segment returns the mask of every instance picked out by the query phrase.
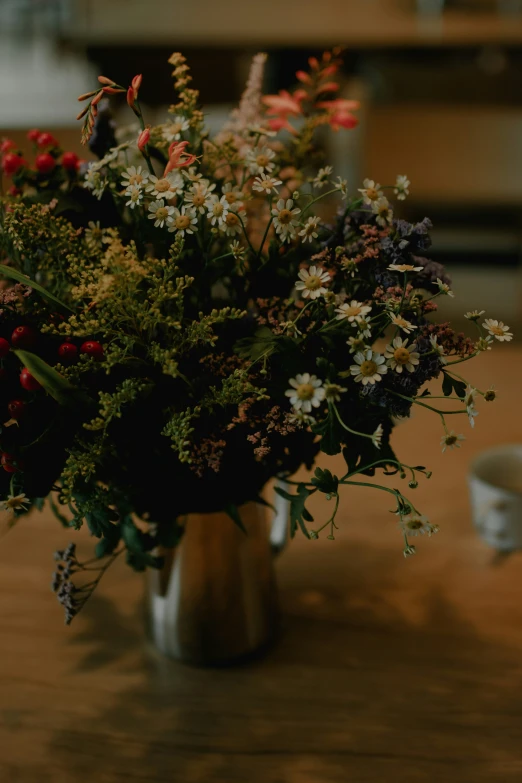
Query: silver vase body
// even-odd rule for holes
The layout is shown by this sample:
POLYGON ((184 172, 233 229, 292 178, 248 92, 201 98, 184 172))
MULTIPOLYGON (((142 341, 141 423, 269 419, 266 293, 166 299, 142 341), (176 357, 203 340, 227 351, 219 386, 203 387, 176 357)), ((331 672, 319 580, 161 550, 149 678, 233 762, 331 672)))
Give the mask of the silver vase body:
POLYGON ((274 554, 279 552, 286 542, 288 525, 288 502, 277 496, 276 511, 269 535, 267 516, 274 513, 261 504, 249 503, 238 509, 245 531, 241 530, 225 512, 189 514, 184 520, 185 530, 180 543, 175 549, 163 550, 165 564, 161 570, 149 572, 148 591, 149 626, 152 640, 162 653, 194 665, 225 665, 246 657, 267 646, 277 633, 279 625, 278 599, 273 564, 274 554))

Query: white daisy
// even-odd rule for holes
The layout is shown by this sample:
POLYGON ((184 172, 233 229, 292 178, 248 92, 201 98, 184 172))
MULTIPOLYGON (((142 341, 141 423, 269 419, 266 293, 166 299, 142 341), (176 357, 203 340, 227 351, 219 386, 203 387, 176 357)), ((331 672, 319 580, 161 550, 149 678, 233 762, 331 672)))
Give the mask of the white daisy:
POLYGON ((398 199, 399 200, 405 200, 409 194, 409 190, 410 182, 406 175, 398 175, 396 179, 395 187, 394 192, 398 199))
POLYGON ((302 230, 298 232, 299 236, 303 237, 302 241, 304 243, 307 241, 311 242, 319 236, 317 230, 321 221, 319 217, 315 216, 310 216, 307 220, 302 230))
POLYGON ((301 212, 299 208, 293 206, 295 202, 291 199, 279 199, 276 206, 273 210, 272 208, 273 223, 278 234, 283 242, 292 240, 296 233, 296 228, 299 224, 297 217, 301 212))
POLYGON ((347 319, 349 323, 359 322, 366 314, 371 312, 371 306, 365 305, 365 304, 354 299, 349 303, 345 303, 336 309, 337 317, 338 320, 347 319))
POLYGON ((385 357, 369 349, 365 352, 359 352, 354 357, 355 364, 350 367, 350 372, 354 377, 356 382, 362 382, 363 385, 372 384, 382 380, 382 375, 386 374, 388 369, 385 363, 385 357))
POLYGON ((360 337, 364 337, 368 338, 371 337, 371 333, 370 322, 364 317, 360 318, 360 320, 357 320, 352 324, 357 327, 358 333, 360 337))
POLYGON ((126 206, 129 206, 132 210, 137 205, 141 204, 143 197, 143 193, 142 189, 136 186, 129 186, 125 192, 124 196, 130 199, 126 202, 126 206))
POLYGON ((320 168, 316 175, 312 181, 314 187, 321 189, 326 183, 329 177, 333 172, 333 166, 325 166, 327 167, 320 168))
POLYGON ((412 373, 417 365, 419 365, 420 354, 416 350, 417 347, 415 343, 409 346, 407 339, 405 340, 399 336, 396 336, 390 345, 386 346, 384 355, 387 360, 387 365, 398 373, 402 373, 404 368, 412 373))
POLYGON ((488 351, 492 350, 493 337, 489 336, 479 338, 474 346, 477 351, 488 351))
POLYGON ((448 284, 444 283, 440 278, 437 278, 436 282, 432 285, 437 285, 440 293, 447 295, 453 299, 455 295, 448 284))
POLYGON ((181 115, 175 115, 172 120, 162 129, 162 136, 166 141, 171 142, 180 140, 183 132, 189 129, 190 125, 188 120, 181 115))
POLYGON ((451 451, 455 448, 460 448, 460 442, 465 440, 464 436, 460 434, 456 434, 453 430, 445 434, 441 439, 442 452, 444 453, 448 447, 451 451))
POLYGON ((410 264, 390 264, 387 269, 391 271, 394 271, 402 273, 411 272, 421 272, 424 268, 421 266, 414 266, 410 264))
POLYGON ((255 178, 252 188, 256 191, 264 193, 268 196, 271 192, 278 193, 277 187, 283 184, 282 181, 269 176, 263 173, 259 176, 255 178))
POLYGON ((189 182, 200 182, 203 178, 203 173, 199 172, 196 166, 191 166, 188 168, 182 170, 182 176, 186 178, 189 182))
POLYGON ((246 225, 246 216, 239 217, 236 209, 230 208, 223 222, 222 228, 224 229, 227 236, 232 236, 243 233, 243 229, 241 221, 246 225))
POLYGON ((84 235, 87 246, 92 248, 101 247, 103 242, 103 229, 101 228, 100 221, 89 221, 88 226, 84 231, 84 235))
POLYGON ((474 419, 480 413, 476 410, 475 403, 476 389, 472 387, 468 384, 468 386, 466 387, 464 400, 468 417, 471 427, 474 427, 475 422, 474 419))
POLYGON ((227 216, 229 209, 229 204, 223 195, 220 199, 217 194, 213 194, 206 200, 207 215, 212 225, 222 226, 227 216))
POLYGON ((372 202, 372 210, 376 216, 376 220, 377 224, 384 228, 385 228, 391 224, 393 219, 393 212, 388 201, 384 196, 376 201, 372 202))
POLYGON ((189 205, 193 207, 201 214, 205 214, 207 208, 206 203, 210 194, 216 187, 215 183, 210 184, 207 180, 202 180, 199 182, 194 183, 184 195, 184 201, 189 205))
POLYGON ((151 202, 148 209, 149 213, 148 218, 155 221, 153 226, 163 228, 167 222, 168 218, 174 214, 174 207, 166 205, 163 199, 151 202))
POLYGON ((122 174, 122 186, 126 189, 131 186, 143 187, 147 182, 149 178, 149 173, 141 166, 136 167, 134 166, 129 166, 122 174))
POLYGON ((364 179, 363 184, 363 188, 359 189, 359 191, 362 195, 363 199, 363 203, 367 205, 372 205, 372 203, 378 201, 383 195, 380 184, 378 184, 373 180, 368 179, 364 179))
POLYGON ((509 327, 502 322, 495 319, 486 319, 482 325, 489 333, 491 335, 501 342, 504 341, 511 341, 513 337, 513 334, 509 332, 509 327))
POLYGON ((473 311, 469 311, 463 315, 465 318, 472 321, 477 321, 485 314, 485 310, 477 311, 479 310, 475 310, 473 311))
POLYGON ((370 347, 366 345, 364 338, 360 335, 356 336, 352 336, 347 340, 347 344, 349 347, 349 353, 364 352, 370 347))
POLYGON ((245 253, 245 247, 241 246, 240 242, 237 240, 233 240, 229 245, 231 253, 236 261, 243 260, 245 253))
POLYGON ((193 234, 194 232, 193 226, 197 224, 198 220, 196 212, 194 208, 183 205, 180 209, 174 208, 168 222, 169 224, 168 231, 172 233, 175 232, 183 236, 186 234, 193 234))
POLYGON ((91 164, 86 172, 84 180, 84 187, 92 191, 93 195, 100 201, 108 184, 108 182, 95 167, 91 164))
POLYGON ((5 511, 13 511, 17 509, 27 510, 27 506, 30 505, 30 499, 23 493, 16 495, 9 494, 6 500, 0 502, 0 510, 5 511))
POLYGON ((310 266, 308 270, 302 268, 298 274, 299 279, 294 286, 297 290, 302 291, 303 298, 317 299, 327 292, 328 289, 323 284, 331 282, 331 277, 329 273, 325 271, 319 266, 310 266))
POLYGON ((305 413, 310 413, 313 407, 318 408, 325 397, 325 390, 322 385, 322 381, 315 376, 308 373, 302 373, 289 380, 289 383, 292 388, 286 391, 284 394, 290 398, 290 402, 296 411, 302 410, 305 413))
POLYGON ((382 424, 379 424, 374 432, 371 437, 372 443, 375 448, 380 449, 382 442, 383 433, 383 429, 382 424))
POLYGON ((261 174, 264 172, 272 172, 275 167, 273 160, 276 156, 274 151, 268 147, 264 146, 265 147, 257 147, 249 149, 245 157, 245 162, 251 174, 261 174))
POLYGON ((429 340, 433 351, 438 355, 442 363, 445 364, 447 360, 446 361, 445 355, 445 351, 444 347, 439 344, 436 336, 430 336, 429 340))
POLYGON ((326 401, 338 402, 342 399, 340 395, 346 392, 348 388, 341 387, 339 384, 327 382, 324 386, 325 392, 325 397, 326 401))
POLYGON ((418 327, 414 325, 402 316, 392 313, 388 313, 391 321, 394 325, 402 330, 408 334, 418 327))
POLYGON ((244 198, 244 194, 238 186, 227 183, 222 189, 222 193, 230 207, 235 204, 237 208, 243 206, 244 198))
POLYGON ((401 529, 406 535, 414 536, 427 534, 429 537, 438 531, 438 527, 430 523, 427 517, 414 513, 402 516, 399 521, 399 525, 401 529))
POLYGON ((347 187, 348 189, 348 183, 347 179, 341 178, 339 175, 337 179, 332 184, 340 191, 342 199, 346 199, 348 192, 347 187))
POLYGON ((300 410, 293 413, 289 413, 286 417, 288 422, 300 426, 307 426, 315 423, 315 418, 309 414, 304 413, 302 410, 300 410))
POLYGON ((181 194, 183 190, 183 179, 179 171, 174 171, 161 178, 151 175, 149 183, 146 187, 146 191, 156 198, 162 198, 169 199, 181 194))

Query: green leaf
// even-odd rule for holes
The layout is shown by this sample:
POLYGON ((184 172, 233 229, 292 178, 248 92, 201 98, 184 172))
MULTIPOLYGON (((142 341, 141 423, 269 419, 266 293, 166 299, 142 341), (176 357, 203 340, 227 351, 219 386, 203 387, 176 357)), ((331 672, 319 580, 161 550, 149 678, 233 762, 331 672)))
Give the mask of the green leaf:
POLYGON ((236 505, 230 502, 224 509, 233 521, 242 532, 247 535, 247 531, 242 521, 238 510, 236 505))
POLYGON ((317 467, 315 471, 315 476, 311 479, 311 483, 315 485, 318 490, 326 494, 335 494, 337 493, 339 481, 337 476, 333 475, 330 470, 317 467))
POLYGON ((242 338, 235 343, 234 349, 241 358, 246 358, 255 361, 264 355, 271 352, 274 348, 277 337, 268 327, 264 326, 257 329, 253 337, 242 338))
POLYGON ((444 372, 443 371, 443 376, 444 376, 442 385, 442 389, 444 396, 451 396, 453 389, 453 385, 451 377, 444 372))
POLYGON ((315 492, 315 489, 311 490, 307 489, 304 484, 299 484, 297 490, 297 495, 293 495, 284 490, 280 487, 275 487, 275 491, 284 498, 290 501, 290 534, 293 539, 299 526, 306 538, 311 538, 304 521, 313 522, 313 518, 309 511, 306 509, 305 504, 309 496, 315 492))
POLYGON ((460 380, 456 379, 451 376, 445 371, 443 371, 444 376, 444 380, 442 385, 442 389, 445 396, 449 396, 454 391, 456 395, 460 398, 464 398, 466 391, 466 383, 460 380))
POLYGON ((330 410, 326 419, 320 422, 313 424, 311 428, 314 433, 321 436, 321 444, 320 442, 321 451, 329 455, 333 455, 338 454, 341 450, 341 439, 344 434, 342 429, 333 411, 330 410))
POLYGON ((70 312, 74 312, 71 308, 40 285, 17 270, 14 269, 3 264, 0 264, 0 272, 3 276, 14 280, 30 287, 37 291, 46 299, 56 304, 70 312))
POLYGON ((93 401, 83 392, 75 387, 64 377, 37 355, 27 351, 21 350, 15 350, 14 352, 22 363, 49 394, 60 404, 65 406, 80 403, 87 405, 92 405, 93 401))

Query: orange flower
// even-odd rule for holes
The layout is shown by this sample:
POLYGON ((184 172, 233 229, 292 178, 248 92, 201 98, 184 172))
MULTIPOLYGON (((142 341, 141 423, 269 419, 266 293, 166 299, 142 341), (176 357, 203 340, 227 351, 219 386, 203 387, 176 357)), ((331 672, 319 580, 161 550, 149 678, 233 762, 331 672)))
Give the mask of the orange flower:
POLYGON ((172 170, 190 166, 197 160, 197 156, 189 153, 184 150, 189 143, 188 141, 183 141, 181 142, 173 142, 169 148, 169 160, 164 172, 163 177, 166 177, 172 170))

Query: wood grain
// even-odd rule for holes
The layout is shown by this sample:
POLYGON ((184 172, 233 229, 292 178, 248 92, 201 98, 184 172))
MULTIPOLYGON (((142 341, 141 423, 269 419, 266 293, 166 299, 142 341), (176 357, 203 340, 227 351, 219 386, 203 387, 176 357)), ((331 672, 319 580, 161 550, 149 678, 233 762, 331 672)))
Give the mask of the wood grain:
MULTIPOLYGON (((434 469, 434 477, 416 490, 419 504, 442 529, 433 539, 419 541, 417 557, 403 560, 400 539, 386 494, 355 488, 344 496, 341 528, 336 542, 296 540, 277 564, 286 627, 279 643, 265 658, 236 669, 195 670, 162 658, 147 643, 142 630, 142 581, 119 564, 106 578, 95 598, 69 630, 63 627, 61 612, 48 588, 54 548, 63 546, 70 537, 45 514, 30 517, 0 541, 0 780, 12 783, 138 782, 215 783, 370 783, 423 781, 453 783, 499 783, 522 780, 522 553, 500 559, 477 539, 470 522, 465 477, 471 455, 491 445, 522 440, 522 421, 519 410, 522 352, 503 346, 470 365, 470 377, 482 389, 494 380, 501 391, 497 404, 482 404, 473 436, 465 419, 456 428, 470 436, 460 451, 441 455, 437 418, 423 410, 397 429, 395 441, 399 453, 412 464, 426 464, 434 469)), ((82 532, 77 539, 86 552, 92 543, 82 532)))

